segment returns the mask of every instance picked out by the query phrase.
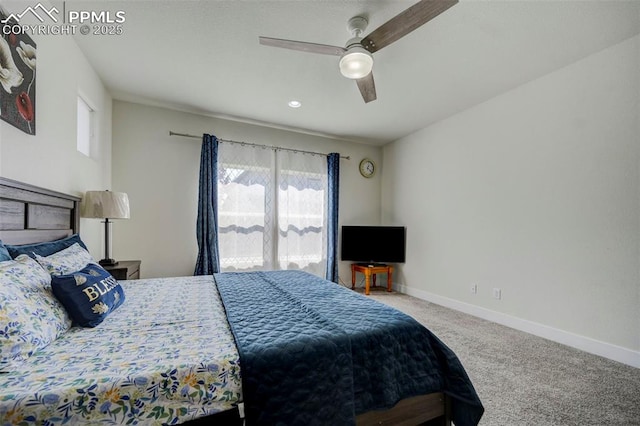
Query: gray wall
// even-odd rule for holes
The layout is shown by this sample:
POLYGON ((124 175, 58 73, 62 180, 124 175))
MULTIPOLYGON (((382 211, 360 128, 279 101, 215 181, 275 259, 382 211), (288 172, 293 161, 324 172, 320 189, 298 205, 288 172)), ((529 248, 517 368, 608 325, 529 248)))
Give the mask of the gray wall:
MULTIPOLYGON (((85 191, 110 189, 111 179, 111 125, 112 99, 95 72, 70 36, 34 36, 37 49, 36 106, 36 135, 29 135, 0 120, 0 176, 75 195, 82 196, 85 191), (77 97, 80 92, 95 108, 96 127, 94 152, 90 159, 77 151, 76 139, 77 97)), ((81 235, 95 258, 102 258, 103 246, 103 228, 99 219, 82 219, 81 224, 81 235)))
POLYGON ((382 220, 408 226, 407 263, 399 268, 398 279, 408 293, 640 366, 640 110, 640 40, 637 36, 398 140, 384 148, 382 220), (493 287, 502 289, 502 300, 493 299, 493 287), (469 290, 474 283, 479 287, 476 295, 469 290))
MULTIPOLYGON (((380 175, 370 179, 361 178, 357 166, 363 157, 368 157, 381 164, 382 149, 377 147, 220 119, 184 112, 126 102, 113 101, 113 178, 114 190, 127 192, 131 203, 131 219, 114 223, 114 256, 119 259, 142 259, 142 277, 156 277, 189 275, 193 273, 197 251, 195 228, 197 209, 197 193, 201 140, 168 135, 170 131, 200 135, 204 133, 216 134, 219 138, 320 152, 338 152, 352 159, 341 161, 340 182, 341 186, 340 207, 340 224, 378 224, 380 220, 380 175)), ((343 280, 350 283, 349 264, 340 264, 340 274, 343 280)))

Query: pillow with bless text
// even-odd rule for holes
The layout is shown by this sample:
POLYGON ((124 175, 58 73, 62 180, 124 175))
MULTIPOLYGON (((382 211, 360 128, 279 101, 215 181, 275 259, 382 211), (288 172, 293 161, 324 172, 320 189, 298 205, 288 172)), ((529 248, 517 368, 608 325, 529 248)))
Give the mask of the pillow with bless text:
POLYGON ((66 309, 75 324, 85 327, 94 327, 101 323, 106 317, 124 302, 125 296, 123 289, 115 278, 100 266, 96 264, 87 264, 82 270, 64 275, 52 276, 51 285, 54 294, 66 309))

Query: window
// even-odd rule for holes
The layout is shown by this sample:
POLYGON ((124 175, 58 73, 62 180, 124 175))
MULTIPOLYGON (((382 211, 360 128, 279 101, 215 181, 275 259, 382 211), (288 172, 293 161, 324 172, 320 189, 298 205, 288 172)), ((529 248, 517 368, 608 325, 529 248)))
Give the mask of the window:
POLYGON ((228 144, 222 144, 219 151, 218 182, 218 233, 221 271, 302 269, 323 277, 326 267, 327 193, 328 184, 326 158, 322 156, 228 144))
POLYGON ((77 150, 86 156, 91 157, 94 134, 94 130, 95 112, 82 97, 78 96, 77 101, 77 150))

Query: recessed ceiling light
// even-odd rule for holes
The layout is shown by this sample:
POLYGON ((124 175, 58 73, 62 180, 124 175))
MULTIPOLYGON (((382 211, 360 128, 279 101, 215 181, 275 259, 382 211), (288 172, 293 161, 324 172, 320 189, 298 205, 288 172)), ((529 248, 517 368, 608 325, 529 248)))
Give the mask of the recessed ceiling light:
POLYGON ((302 105, 300 101, 294 100, 292 100, 288 102, 288 106, 292 108, 298 108, 302 105))

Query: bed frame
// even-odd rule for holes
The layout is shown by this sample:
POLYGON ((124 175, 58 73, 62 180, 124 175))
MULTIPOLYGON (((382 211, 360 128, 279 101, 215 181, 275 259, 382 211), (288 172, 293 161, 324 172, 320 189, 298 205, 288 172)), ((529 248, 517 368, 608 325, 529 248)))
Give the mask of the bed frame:
MULTIPOLYGON (((0 177, 0 238, 4 243, 14 245, 53 241, 80 232, 80 212, 79 207, 81 198, 0 177)), ((441 392, 403 399, 390 410, 367 412, 356 417, 357 426, 390 425, 399 426, 426 425, 451 426, 449 397, 441 392)), ((214 418, 220 424, 242 424, 236 409, 229 412, 222 413, 188 422, 191 425, 209 425, 214 418)))
POLYGON ((0 239, 6 244, 27 244, 57 240, 79 232, 79 223, 80 215, 79 208, 80 198, 0 177, 0 239))

